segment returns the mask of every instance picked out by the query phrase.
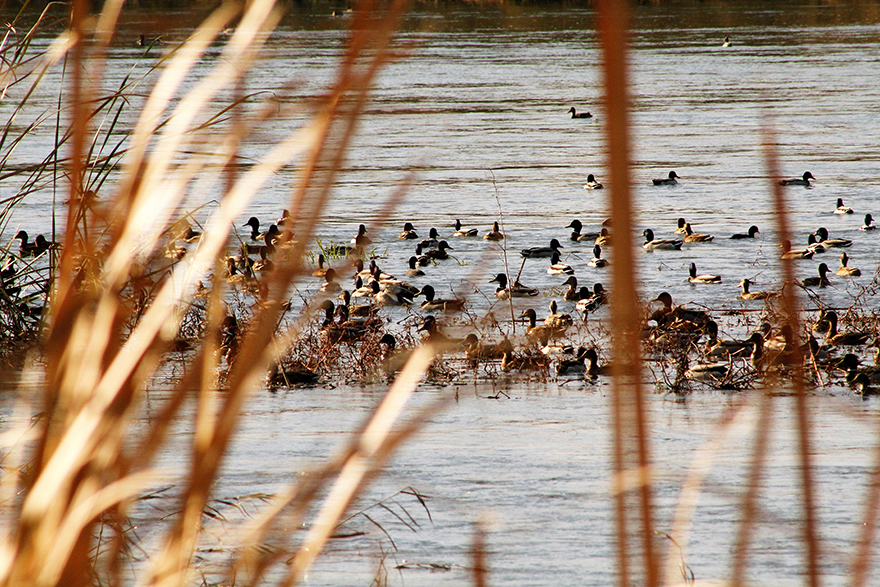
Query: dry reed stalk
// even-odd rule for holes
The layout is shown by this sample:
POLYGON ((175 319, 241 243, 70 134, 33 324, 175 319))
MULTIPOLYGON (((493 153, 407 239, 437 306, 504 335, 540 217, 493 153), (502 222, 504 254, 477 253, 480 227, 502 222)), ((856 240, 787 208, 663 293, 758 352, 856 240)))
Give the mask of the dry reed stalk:
MULTIPOLYGON (((611 300, 614 392, 612 396, 614 431, 614 480, 613 491, 616 501, 618 584, 625 587, 635 583, 653 587, 659 584, 658 565, 654 551, 653 540, 654 535, 649 448, 649 421, 641 383, 641 367, 639 329, 640 315, 633 248, 628 238, 621 238, 615 244, 615 260, 612 267, 615 294, 611 300)), ((608 121, 605 130, 608 149, 610 176, 612 223, 616 232, 622 236, 630 233, 633 213, 630 183, 629 107, 627 55, 629 6, 626 0, 603 0, 598 3, 598 20, 603 56, 603 80, 608 121)))

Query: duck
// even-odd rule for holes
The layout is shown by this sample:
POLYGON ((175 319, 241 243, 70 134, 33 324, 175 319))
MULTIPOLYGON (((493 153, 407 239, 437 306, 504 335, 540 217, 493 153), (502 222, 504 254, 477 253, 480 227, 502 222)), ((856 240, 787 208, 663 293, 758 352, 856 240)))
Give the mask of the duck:
POLYGON ((586 183, 583 188, 593 190, 599 189, 603 189, 604 185, 596 180, 594 174, 588 174, 586 183))
POLYGON ((825 245, 818 241, 814 234, 808 235, 807 250, 811 251, 814 255, 823 253, 828 249, 825 245))
POLYGON ((686 227, 688 224, 684 218, 679 218, 677 221, 677 228, 673 232, 673 234, 686 234, 687 231, 686 227))
POLYGON ((848 372, 846 378, 847 382, 850 386, 853 392, 863 397, 877 394, 877 389, 871 385, 875 383, 870 374, 856 370, 857 371, 848 372))
POLYGON ((723 41, 722 46, 724 48, 730 47, 733 45, 732 44, 729 39, 729 36, 726 36, 723 41))
POLYGON ((283 209, 282 213, 278 219, 276 220, 275 224, 279 226, 285 226, 291 222, 290 214, 288 209, 283 209))
POLYGON ((808 171, 806 171, 801 178, 793 178, 783 179, 779 180, 778 184, 784 186, 792 185, 809 187, 811 185, 810 180, 815 180, 815 177, 808 171))
POLYGON ((355 280, 354 288, 350 295, 353 298, 367 298, 372 299, 374 292, 372 287, 372 283, 365 285, 362 278, 358 275, 355 280))
POLYGON ((873 216, 869 213, 865 215, 864 221, 864 225, 859 230, 866 231, 871 231, 877 228, 873 223, 873 216))
POLYGON ((318 383, 320 376, 315 370, 302 366, 298 368, 283 368, 276 360, 270 368, 267 377, 267 381, 271 390, 274 392, 276 387, 310 386, 318 383))
POLYGON ((493 227, 491 231, 487 232, 484 236, 484 240, 493 241, 497 241, 504 240, 505 236, 500 230, 499 221, 493 222, 493 227))
POLYGON ((851 208, 844 205, 842 198, 837 198, 837 205, 833 213, 842 215, 847 214, 854 214, 854 210, 851 208))
POLYGON ((455 250, 445 240, 441 240, 438 244, 438 249, 431 249, 425 252, 425 256, 433 260, 445 260, 450 258, 448 253, 445 251, 450 250, 455 250))
POLYGON ((559 361, 556 368, 556 376, 569 375, 582 375, 586 373, 585 356, 587 348, 581 347, 580 346, 574 359, 564 359, 559 361))
POLYGON ((423 254, 423 248, 421 244, 416 246, 415 255, 417 260, 417 264, 422 267, 427 266, 431 263, 431 258, 423 254))
POLYGON ((329 293, 335 293, 341 291, 341 286, 335 281, 337 277, 336 271, 332 268, 328 268, 324 276, 325 282, 320 289, 322 292, 329 293))
POLYGON ((510 297, 532 297, 536 296, 540 293, 538 289, 525 286, 517 281, 515 281, 512 287, 508 287, 508 280, 506 274, 499 272, 490 282, 498 283, 495 293, 496 297, 503 299, 507 299, 510 297))
POLYGON ((528 339, 534 342, 539 342, 543 345, 550 339, 563 337, 568 326, 560 325, 537 324, 537 316, 534 309, 528 308, 521 314, 520 318, 526 318, 529 324, 526 330, 526 335, 528 339))
POLYGON ((684 241, 680 239, 655 239, 652 229, 648 228, 643 231, 643 235, 646 239, 642 247, 647 250, 680 250, 684 241))
POLYGON ((827 230, 825 227, 820 227, 814 233, 820 243, 827 248, 844 248, 852 246, 852 240, 837 238, 831 239, 827 230))
POLYGON ((370 284, 373 299, 376 304, 382 306, 403 306, 411 303, 411 296, 407 296, 406 292, 402 291, 395 293, 387 289, 383 289, 378 281, 372 280, 370 284))
POLYGON ((275 249, 273 245, 269 244, 260 248, 259 251, 260 259, 254 262, 253 267, 253 271, 272 271, 274 268, 274 263, 269 257, 273 254, 275 249))
POLYGON ((555 250, 551 258, 551 264, 546 271, 550 275, 570 275, 574 274, 574 269, 570 266, 561 262, 560 259, 560 255, 558 251, 555 250))
POLYGON ((838 316, 836 312, 832 310, 825 313, 829 324, 829 329, 825 339, 826 345, 835 346, 857 346, 867 344, 872 336, 870 332, 856 331, 838 332, 838 316))
POLYGON ((696 233, 693 232, 690 224, 686 222, 685 227, 686 234, 683 238, 684 242, 711 242, 714 238, 714 236, 708 234, 696 233))
POLYGON ((426 333, 422 340, 423 343, 435 345, 439 352, 454 350, 460 347, 464 339, 456 339, 448 337, 440 328, 440 325, 433 315, 428 315, 417 330, 426 333))
POLYGON ((831 284, 829 280, 827 279, 826 274, 830 271, 826 263, 820 263, 817 269, 818 275, 801 280, 801 285, 806 288, 809 287, 818 287, 823 288, 831 284))
POLYGON ((252 216, 241 227, 250 227, 251 229, 250 240, 258 240, 261 234, 259 229, 260 223, 257 217, 252 216))
POLYGON ((709 321, 706 326, 709 337, 705 345, 705 354, 710 357, 745 357, 752 353, 753 346, 758 338, 763 339, 760 333, 754 333, 746 340, 725 340, 717 338, 718 326, 714 321, 709 321))
POLYGON ((780 247, 784 250, 780 258, 784 260, 787 259, 810 259, 814 254, 812 250, 806 249, 792 249, 791 241, 786 239, 782 243, 780 247))
POLYGON ((601 246, 610 246, 612 243, 612 236, 607 228, 603 227, 600 232, 599 236, 595 240, 593 244, 601 246))
POLYGON ((738 240, 743 239, 754 239, 756 234, 760 232, 757 226, 753 225, 748 228, 748 231, 745 233, 735 233, 729 238, 738 240))
POLYGON ((593 252, 593 258, 587 263, 589 267, 599 268, 603 268, 608 266, 608 260, 601 257, 601 247, 598 245, 594 245, 593 252))
POLYGON ((715 363, 700 363, 689 367, 683 374, 686 379, 697 381, 718 381, 725 378, 729 369, 729 364, 726 362, 717 362, 715 363))
POLYGON ((513 346, 508 339, 504 339, 501 344, 503 344, 503 354, 501 364, 501 369, 506 372, 513 371, 520 371, 542 369, 546 368, 550 363, 549 357, 540 353, 515 355, 513 346))
POLYGON ((689 267, 689 277, 688 281, 691 283, 702 284, 718 284, 722 282, 720 276, 715 274, 702 274, 698 275, 695 263, 691 263, 689 267))
POLYGON ((346 307, 351 318, 363 319, 372 317, 374 313, 374 307, 370 304, 353 304, 351 295, 348 290, 343 290, 338 297, 342 300, 342 305, 346 307))
POLYGON ((429 238, 423 239, 420 243, 423 249, 427 249, 439 246, 440 239, 439 234, 436 228, 433 227, 429 229, 429 238))
POLYGON ((390 333, 386 333, 378 341, 386 347, 383 353, 381 367, 387 373, 393 373, 401 370, 412 355, 412 349, 397 349, 397 339, 390 333))
POLYGON ((439 299, 435 298, 435 289, 430 285, 425 285, 415 296, 423 295, 426 299, 419 307, 426 312, 441 311, 449 313, 462 311, 465 305, 465 300, 456 298, 448 299, 439 299))
POLYGON ((741 280, 739 284, 743 290, 740 295, 741 299, 748 300, 764 300, 779 296, 779 292, 769 291, 751 292, 750 287, 754 282, 746 278, 741 280))
POLYGON ((373 242, 370 238, 366 236, 367 230, 366 226, 364 224, 360 224, 358 228, 358 233, 351 239, 351 244, 355 245, 359 247, 366 246, 372 244, 373 242))
POLYGON ((562 284, 569 287, 567 291, 563 293, 563 299, 570 301, 577 301, 580 299, 578 291, 578 282, 576 276, 571 276, 562 284))
POLYGON ((456 218, 454 226, 455 230, 453 237, 474 237, 478 236, 478 229, 476 228, 466 229, 462 228, 462 224, 460 220, 456 218))
POLYGON ((651 180, 654 186, 672 185, 677 185, 679 177, 674 170, 669 172, 668 176, 665 178, 655 179, 651 180))
POLYGON ((583 225, 577 218, 570 223, 566 228, 572 228, 572 232, 569 237, 571 241, 579 242, 592 241, 599 237, 601 233, 600 232, 582 233, 583 225))
POLYGON ((689 322, 701 326, 707 324, 710 319, 708 314, 703 311, 690 309, 679 306, 674 306, 672 295, 665 291, 660 293, 652 302, 658 302, 662 304, 663 308, 652 315, 652 319, 660 323, 661 319, 665 324, 670 324, 675 321, 689 322))
POLYGON ((37 242, 29 242, 29 236, 27 232, 23 230, 19 230, 13 240, 20 240, 19 255, 20 257, 31 256, 38 256, 41 251, 37 242))
POLYGON ((465 355, 468 359, 475 360, 483 360, 502 359, 505 349, 508 345, 512 346, 509 340, 505 339, 498 343, 485 343, 480 341, 476 334, 470 332, 461 343, 465 351, 465 355))
POLYGON ((417 267, 418 263, 418 258, 415 256, 411 256, 408 261, 409 268, 404 275, 411 277, 415 277, 424 276, 426 273, 417 267))
POLYGON ((584 314, 595 311, 602 305, 607 302, 607 293, 601 283, 595 283, 591 292, 586 286, 580 289, 581 296, 575 307, 576 310, 584 314))
POLYGON ((856 277, 861 275, 861 270, 855 267, 851 267, 847 266, 848 258, 847 254, 842 251, 840 259, 840 266, 837 270, 835 274, 839 276, 843 276, 856 277))
POLYGON ((585 351, 584 358, 588 363, 586 367, 586 373, 592 377, 602 376, 611 374, 611 368, 610 364, 598 365, 598 355, 595 349, 590 348, 585 351))
POLYGON ((525 258, 540 258, 551 257, 555 253, 559 253, 558 249, 563 248, 560 244, 558 240, 554 238, 550 242, 549 246, 543 247, 533 247, 521 250, 521 256, 525 258))
POLYGON ((575 107, 571 107, 568 112, 571 114, 571 118, 576 119, 585 119, 592 118, 592 114, 590 112, 586 112, 578 113, 575 107))
POLYGON ((403 229, 403 231, 399 234, 397 238, 403 240, 411 240, 419 238, 418 234, 416 232, 412 223, 410 222, 405 222, 403 229))
POLYGON ((567 328, 573 325, 573 321, 568 314, 562 314, 558 313, 558 307, 556 301, 552 300, 549 305, 550 313, 544 320, 544 324, 552 327, 563 328, 567 328))
POLYGON ((325 262, 325 258, 323 254, 319 253, 317 261, 318 267, 312 272, 312 276, 316 277, 323 278, 327 271, 329 267, 324 266, 325 262))

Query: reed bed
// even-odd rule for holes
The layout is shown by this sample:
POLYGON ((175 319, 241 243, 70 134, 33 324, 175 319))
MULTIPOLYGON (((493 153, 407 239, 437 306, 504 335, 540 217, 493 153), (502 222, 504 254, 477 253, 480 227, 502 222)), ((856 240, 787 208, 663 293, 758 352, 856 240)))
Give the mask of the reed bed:
MULTIPOLYGON (((396 344, 411 351, 398 363, 385 336, 393 332, 380 319, 362 324, 356 338, 327 324, 325 294, 302 300, 303 312, 291 311, 290 296, 317 251, 351 268, 339 244, 315 242, 314 235, 379 70, 406 52, 393 39, 405 3, 364 3, 354 13, 348 45, 332 85, 309 105, 308 119, 249 167, 239 164, 240 148, 259 128, 290 115, 276 100, 239 91, 281 15, 279 6, 268 0, 219 6, 192 35, 142 75, 125 78, 111 93, 103 93, 100 72, 123 4, 111 0, 94 16, 81 0, 73 3, 64 33, 44 52, 34 56, 31 46, 39 31, 58 22, 49 7, 26 32, 8 25, 1 44, 3 93, 26 86, 0 137, 0 181, 20 180, 17 194, 1 202, 0 229, 9 229, 10 213, 30 195, 57 183, 68 190, 56 233, 62 243, 28 256, 4 242, 4 281, 0 296, 0 357, 20 371, 25 356, 39 354, 46 373, 38 416, 30 427, 4 433, 3 519, 7 530, 0 546, 0 585, 177 584, 293 585, 301 582, 329 542, 362 535, 364 526, 377 527, 395 548, 392 523, 415 532, 422 514, 431 519, 430 497, 413 488, 353 511, 354 503, 388 460, 445 402, 408 414, 407 401, 420 382, 494 382, 501 397, 509 380, 554 380, 553 363, 533 345, 506 359, 465 353, 461 341, 419 341, 424 324, 413 315, 393 327, 396 344), (341 453, 275 495, 248 495, 234 501, 215 499, 212 490, 248 399, 256 389, 339 383, 390 383, 381 403, 341 453), (261 280, 230 278, 227 267, 232 224, 273 173, 290 165, 298 170, 288 204, 290 220, 279 237, 274 265, 261 280), (172 486, 162 484, 155 464, 181 418, 192 431, 191 459, 172 486), (28 101, 56 64, 64 63, 65 84, 56 111, 21 126, 28 101), (55 124, 57 140, 43 161, 11 170, 6 163, 34 125, 55 124), (156 417, 142 431, 130 432, 150 386, 163 378, 167 393, 156 417), (235 534, 235 546, 204 567, 196 554, 218 525, 235 534), (132 511, 156 500, 164 502, 149 547, 130 520, 132 511), (205 73, 196 66, 223 31, 234 25, 221 58, 205 73), (133 94, 156 79, 132 129, 121 128, 133 94), (192 211, 189 196, 195 190, 218 190, 217 206, 192 211), (223 94, 229 101, 218 111, 211 100, 223 94), (181 90, 188 75, 197 78, 192 91, 181 90)), ((640 335, 650 315, 640 302, 632 248, 624 238, 615 245, 611 330, 589 320, 575 324, 569 339, 610 354, 614 365, 612 495, 615 502, 617 584, 694 584, 697 578, 687 561, 688 529, 712 459, 731 424, 752 417, 751 464, 740 497, 741 514, 729 584, 744 585, 755 526, 777 393, 793 394, 796 411, 805 578, 818 586, 823 555, 817 519, 807 387, 825 384, 835 367, 820 367, 794 352, 777 371, 763 374, 733 361, 725 375, 700 385, 744 393, 737 413, 719 432, 707 457, 691 466, 670 532, 656 528, 650 413, 644 374, 649 372, 659 391, 685 394, 697 385, 685 379, 700 333, 684 344, 655 343, 644 361, 640 335)), ((627 60, 628 4, 621 0, 598 2, 602 48, 613 225, 622 235, 632 227, 627 60)), ((880 457, 874 466, 852 578, 854 587, 867 583, 876 531, 880 457)), ((765 319, 789 324, 793 332, 807 334, 794 287, 756 313, 735 316, 749 330, 765 319)), ((498 304, 487 317, 466 313, 463 321, 484 342, 517 334, 513 304, 498 304)), ((475 585, 491 584, 491 529, 482 521, 474 531, 472 575, 475 585)), ((841 313, 842 323, 876 326, 879 318, 871 302, 879 286, 877 276, 841 313)), ((788 233, 784 195, 773 183, 781 239, 788 233)), ((769 177, 777 178, 772 132, 768 129, 765 148, 769 177)), ((411 177, 386 202, 384 217, 405 194, 411 177)), ((374 583, 387 582, 386 556, 381 557, 374 583)), ((509 282, 515 277, 504 243, 502 253, 509 282)))

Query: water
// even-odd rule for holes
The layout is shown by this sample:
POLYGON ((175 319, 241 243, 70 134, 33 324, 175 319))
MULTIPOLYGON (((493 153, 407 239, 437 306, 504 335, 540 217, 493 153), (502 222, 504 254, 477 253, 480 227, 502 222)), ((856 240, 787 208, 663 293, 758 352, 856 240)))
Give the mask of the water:
MULTIPOLYGON (((762 128, 773 127, 782 173, 789 178, 810 170, 818 179, 811 188, 786 187, 795 243, 820 226, 855 243, 847 252, 862 278, 838 278, 805 306, 848 307, 878 271, 876 235, 859 231, 865 212, 876 212, 880 147, 880 55, 880 12, 877 5, 819 6, 785 2, 772 4, 646 6, 636 9, 632 36, 633 180, 638 216, 633 226, 668 238, 681 215, 716 241, 639 255, 640 296, 646 300, 668 290, 677 303, 693 302, 715 311, 754 309, 744 319, 724 317, 723 333, 736 336, 758 323, 762 302, 741 302, 737 282, 747 276, 762 290, 781 286, 776 228, 762 146, 762 128), (722 286, 694 286, 687 282, 687 266, 694 261, 699 271, 721 274, 722 286), (678 186, 656 188, 649 181, 674 169, 683 178, 678 186), (757 241, 729 241, 728 235, 759 225, 757 241), (838 196, 858 212, 848 217, 831 214, 838 196), (720 47, 729 34, 733 47, 720 47)), ((394 238, 408 219, 424 237, 432 225, 448 236, 455 217, 484 233, 503 212, 513 274, 519 269, 518 249, 560 239, 581 283, 610 282, 608 271, 585 267, 593 246, 568 242, 566 224, 577 217, 592 231, 609 215, 608 193, 582 189, 588 172, 608 186, 599 50, 592 10, 514 7, 502 10, 459 7, 410 14, 399 37, 412 45, 411 54, 383 71, 318 235, 323 241, 349 240, 360 222, 370 224, 386 271, 402 273, 415 245, 394 238), (412 170, 417 180, 388 219, 381 217, 379 205, 412 170), (569 107, 592 111, 592 120, 571 120, 569 107)), ((416 407, 455 393, 457 399, 395 457, 359 507, 411 486, 430 497, 432 524, 413 498, 398 498, 422 527, 411 533, 384 511, 375 512, 399 549, 385 560, 390 582, 444 585, 466 583, 473 522, 488 519, 491 579, 497 585, 606 585, 614 582, 613 514, 610 485, 609 385, 501 380, 506 397, 487 384, 426 387, 412 400, 416 407), (391 569, 402 562, 448 566, 450 570, 391 569)), ((334 453, 380 398, 382 389, 339 387, 255 395, 215 493, 222 500, 275 491, 321 458, 334 453)), ((859 400, 838 384, 816 390, 811 400, 826 584, 843 585, 857 535, 873 454, 876 401, 859 400)), ((775 397, 775 429, 749 577, 770 585, 803 584, 792 400, 775 397)), ((750 399, 701 389, 686 399, 651 396, 658 528, 668 532, 686 473, 729 415, 750 399)), ((269 44, 248 89, 279 92, 291 78, 302 85, 286 102, 304 105, 332 79, 349 18, 298 14, 287 19, 269 44)), ((713 463, 696 510, 686 560, 699 579, 724 577, 728 570, 752 436, 746 424, 733 431, 713 463)), ((504 269, 499 248, 480 239, 454 239, 455 260, 432 267, 415 284, 432 283, 440 295, 469 294, 472 314, 505 313, 494 301, 489 277, 504 269)), ((308 579, 311 585, 369 584, 389 538, 361 518, 350 524, 368 535, 334 542, 308 579)), ((122 46, 155 21, 147 14, 129 15, 108 72, 111 80, 153 62, 134 63, 141 50, 122 46)), ((248 212, 269 222, 286 206, 296 169, 286 168, 256 196, 248 212)), ((5 243, 19 225, 41 233, 52 193, 46 188, 17 208, 2 235, 5 243)), ((517 304, 543 313, 561 279, 547 275, 545 260, 526 262, 521 280, 546 294, 517 304)), ((247 160, 254 160, 299 123, 282 119, 259 133, 244 147, 247 160)), ((594 341, 607 357, 610 345, 593 322, 572 335, 573 342, 594 341)), ((819 260, 836 269, 837 253, 796 264, 799 278, 814 274, 819 260)), ((16 154, 22 161, 46 155, 39 144, 25 144, 16 154)), ((193 193, 187 205, 194 209, 215 194, 193 193)), ((172 451, 163 462, 173 467, 183 458, 172 451)), ((299 285, 305 295, 318 289, 310 280, 299 285)), ((169 29, 170 38, 186 36, 184 30, 169 29)), ((17 188, 3 181, 4 198, 17 188)), ((602 251, 614 263, 613 247, 602 251)))

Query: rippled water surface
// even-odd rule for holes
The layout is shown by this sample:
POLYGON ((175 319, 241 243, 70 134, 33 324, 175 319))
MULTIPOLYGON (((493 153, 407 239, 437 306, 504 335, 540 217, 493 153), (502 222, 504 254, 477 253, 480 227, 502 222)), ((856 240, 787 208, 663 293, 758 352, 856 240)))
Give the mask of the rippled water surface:
MULTIPOLYGON (((837 278, 805 306, 847 307, 871 284, 878 267, 879 235, 859 230, 865 213, 880 214, 880 5, 829 6, 783 3, 668 5, 636 8, 632 37, 633 179, 638 215, 635 226, 669 238, 680 216, 716 239, 709 244, 686 244, 683 251, 639 254, 640 293, 646 300, 668 290, 676 302, 703 305, 717 313, 744 308, 756 311, 722 323, 734 335, 758 324, 762 303, 740 301, 737 281, 748 276, 762 289, 780 287, 776 224, 762 145, 762 128, 772 128, 783 175, 794 177, 809 169, 817 179, 812 188, 786 187, 795 242, 805 245, 808 233, 824 225, 834 237, 853 239, 849 263, 862 268, 862 278, 837 278), (689 263, 723 277, 722 285, 697 287, 686 282, 689 263), (650 181, 674 169, 683 178, 675 187, 654 187, 650 181), (755 241, 732 241, 727 237, 755 223, 762 232, 755 241), (833 215, 837 197, 856 210, 854 215, 833 215)), ((400 35, 410 53, 383 71, 318 236, 324 241, 350 240, 360 222, 370 224, 384 270, 402 273, 414 246, 395 237, 407 220, 424 236, 432 225, 448 236, 455 218, 484 232, 503 217, 513 273, 519 269, 518 249, 560 239, 581 284, 610 283, 609 271, 588 268, 592 245, 569 242, 567 224, 577 217, 592 231, 609 215, 608 192, 582 189, 588 172, 607 179, 599 48, 593 11, 574 8, 451 9, 413 12, 400 35), (413 172, 414 185, 386 220, 381 203, 413 172), (570 106, 593 113, 592 120, 571 120, 570 106)), ((609 384, 501 381, 495 386, 458 384, 422 389, 413 404, 427 404, 442 395, 456 397, 415 440, 405 446, 360 506, 410 486, 429 496, 430 520, 414 499, 399 499, 420 525, 416 533, 406 529, 384 510, 377 513, 391 538, 360 519, 365 536, 334 542, 307 582, 316 585, 369 585, 383 551, 390 584, 458 585, 467 583, 473 522, 488 520, 491 582, 498 585, 606 585, 614 582, 614 532, 610 482, 609 384), (403 561, 428 565, 393 569, 403 561)), ((685 399, 651 396, 659 530, 668 531, 685 477, 700 454, 711 464, 696 510, 685 557, 698 579, 724 577, 730 566, 751 435, 748 398, 701 390, 685 399), (706 446, 724 431, 717 455, 706 446), (728 429, 721 427, 735 413, 741 419, 728 429)), ((381 389, 336 387, 256 394, 216 491, 221 499, 273 491, 325 455, 333 454, 381 397, 381 389)), ((817 389, 812 401, 826 584, 843 585, 858 532, 873 451, 877 403, 854 398, 844 386, 817 389)), ((751 577, 765 585, 801 585, 804 572, 791 399, 778 397, 762 522, 756 535, 751 577)), ((299 85, 285 101, 306 103, 330 81, 344 42, 348 17, 291 15, 267 44, 266 57, 247 88, 281 94, 291 79, 299 85)), ((454 239, 454 260, 433 267, 413 283, 468 296, 475 315, 485 313, 494 299, 488 279, 504 267, 500 249, 479 239, 454 239)), ((255 200, 248 213, 270 222, 288 205, 295 168, 280 172, 255 200)), ((44 233, 53 195, 47 188, 18 207, 2 236, 6 243, 19 226, 44 233)), ((563 279, 546 275, 546 260, 529 260, 522 269, 522 280, 547 294, 517 304, 543 312, 563 279)), ((296 125, 282 121, 259 133, 244 149, 254 161, 296 125)), ((154 56, 136 64, 141 49, 118 47, 107 73, 111 79, 145 67, 154 56)), ((797 263, 798 277, 813 275, 820 260, 837 269, 837 253, 797 263)), ((140 28, 157 24, 149 14, 128 21, 129 42, 140 28)), ((44 157, 39 145, 25 144, 16 157, 44 157)), ((192 209, 212 198, 201 191, 190 202, 192 209)), ((876 309, 876 299, 866 294, 863 309, 876 309)), ((318 289, 312 282, 302 284, 302 294, 318 289)), ((185 37, 185 31, 170 29, 169 37, 185 37)), ((3 197, 17 188, 4 182, 3 197)), ((614 262, 613 246, 603 252, 614 262)))

